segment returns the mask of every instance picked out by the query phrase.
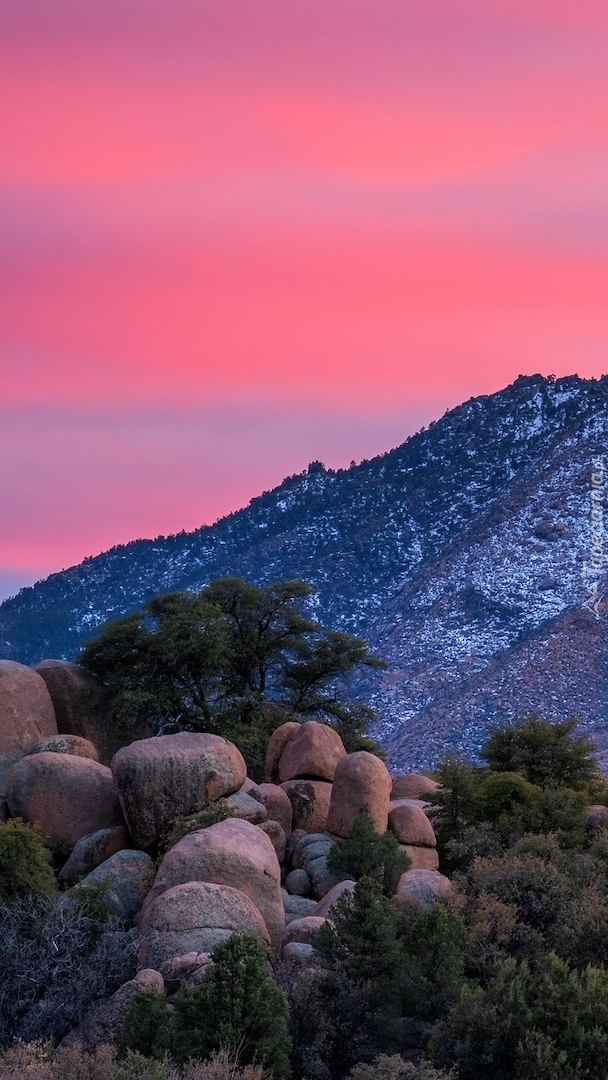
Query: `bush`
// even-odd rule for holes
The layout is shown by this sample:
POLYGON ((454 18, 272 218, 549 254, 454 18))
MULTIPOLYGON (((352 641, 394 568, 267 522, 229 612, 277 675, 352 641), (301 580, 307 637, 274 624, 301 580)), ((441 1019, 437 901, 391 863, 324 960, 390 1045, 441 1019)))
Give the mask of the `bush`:
POLYGON ((0 1053, 0 1080, 266 1080, 266 1075, 260 1066, 240 1066, 238 1058, 224 1050, 212 1055, 207 1062, 191 1062, 180 1068, 170 1066, 166 1060, 156 1061, 131 1051, 118 1060, 113 1046, 101 1045, 89 1054, 76 1046, 54 1050, 51 1043, 35 1042, 27 1044, 17 1041, 10 1049, 0 1053))
POLYGON ((356 881, 366 877, 378 882, 386 896, 394 896, 400 877, 411 865, 411 861, 407 855, 400 851, 399 844, 393 833, 388 831, 381 835, 377 833, 373 820, 367 812, 363 811, 357 815, 341 847, 337 845, 332 848, 327 858, 328 869, 340 879, 351 878, 356 881))
POLYGON ((379 1055, 371 1064, 360 1063, 353 1067, 348 1076, 348 1080, 451 1080, 454 1076, 453 1071, 447 1072, 441 1069, 437 1069, 429 1062, 424 1060, 417 1065, 405 1060, 400 1055, 379 1055))
POLYGON ((502 728, 490 727, 490 735, 482 750, 482 755, 494 772, 520 773, 527 781, 541 788, 569 788, 575 790, 596 791, 604 789, 604 783, 593 755, 595 747, 586 737, 574 734, 579 722, 575 719, 556 723, 546 721, 537 716, 532 716, 515 723, 509 724, 502 728))
POLYGON ((58 892, 55 876, 53 872, 51 854, 39 829, 18 819, 12 819, 0 825, 0 899, 7 901, 33 894, 50 894, 58 892))
POLYGON ((193 814, 176 817, 161 838, 158 855, 159 862, 169 849, 176 845, 182 838, 192 832, 201 830, 228 818, 233 815, 233 810, 225 798, 221 798, 204 806, 199 806, 193 814))
POLYGON ((135 1053, 156 1059, 162 1059, 171 1046, 172 1036, 172 1017, 165 996, 155 989, 150 989, 137 994, 132 1001, 124 1019, 115 1036, 115 1044, 120 1055, 135 1053))

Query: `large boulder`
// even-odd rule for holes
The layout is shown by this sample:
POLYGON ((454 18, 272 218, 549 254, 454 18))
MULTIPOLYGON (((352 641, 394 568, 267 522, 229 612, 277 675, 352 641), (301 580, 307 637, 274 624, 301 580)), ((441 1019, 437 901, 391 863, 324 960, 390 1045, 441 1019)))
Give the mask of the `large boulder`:
POLYGON ((233 817, 241 818, 255 824, 259 824, 265 821, 268 816, 267 810, 263 803, 259 801, 251 795, 240 790, 229 796, 226 801, 231 810, 233 817))
POLYGON ((270 738, 267 749, 265 763, 265 782, 272 784, 279 784, 279 765, 281 757, 286 746, 290 739, 298 732, 302 725, 295 721, 287 721, 274 730, 270 738))
POLYGON ((0 791, 6 775, 13 764, 43 738, 57 734, 57 726, 52 701, 44 681, 32 668, 9 660, 0 660, 0 791))
POLYGON ((284 925, 284 914, 281 896, 280 866, 272 842, 261 829, 243 820, 230 818, 185 836, 165 855, 142 913, 142 927, 146 923, 149 910, 158 896, 176 885, 196 881, 225 885, 244 893, 252 901, 264 920, 274 949, 279 951, 284 925))
POLYGON ((366 751, 361 751, 348 755, 340 760, 336 769, 326 825, 326 831, 340 837, 346 837, 356 817, 361 811, 365 811, 370 815, 379 834, 385 833, 387 827, 392 780, 384 763, 376 756, 366 751))
POLYGON ((279 761, 279 778, 282 783, 297 778, 305 778, 332 781, 336 767, 341 758, 346 757, 346 751, 339 735, 336 730, 329 726, 315 721, 306 721, 288 740, 279 761))
POLYGON ((305 944, 311 944, 314 940, 314 938, 326 921, 326 918, 315 916, 305 916, 298 919, 291 921, 285 929, 283 937, 283 946, 293 941, 305 944))
POLYGON ((430 778, 422 774, 412 773, 398 778, 393 781, 392 794, 391 796, 392 800, 408 799, 424 799, 428 795, 434 794, 440 787, 438 783, 430 778))
POLYGON ((112 751, 112 730, 101 714, 100 705, 96 704, 95 680, 75 664, 65 660, 45 659, 35 665, 34 669, 44 680, 52 701, 57 721, 57 729, 60 734, 79 736, 92 742, 96 747, 104 764, 109 764, 112 751))
POLYGON ((255 932, 268 944, 270 938, 261 914, 248 896, 234 888, 208 882, 192 881, 172 887, 157 897, 147 911, 145 922, 141 929, 138 962, 139 967, 158 968, 172 958, 188 953, 212 952, 216 945, 230 937, 233 933, 255 932))
POLYGON ((436 847, 436 837, 432 826, 424 811, 417 804, 405 799, 391 801, 388 818, 388 826, 401 844, 425 847, 436 847))
MULTIPOLYGON (((156 872, 153 862, 146 853, 128 849, 118 851, 86 876, 73 888, 72 892, 91 887, 104 887, 104 900, 113 912, 132 926, 137 925, 143 904, 153 884, 156 872)), ((71 893, 65 893, 65 898, 69 897, 71 893)))
POLYGON ((234 793, 240 788, 246 777, 246 766, 241 753, 235 745, 216 735, 183 733, 137 741, 119 750, 113 758, 112 769, 126 820, 136 846, 145 849, 155 844, 175 818, 192 813, 201 805, 234 793))
POLYGON ((278 821, 268 819, 259 824, 258 828, 268 836, 272 843, 280 863, 285 863, 286 837, 283 829, 278 821))
POLYGON ((410 860, 410 870, 419 870, 436 871, 439 867, 439 858, 436 848, 411 845, 400 844, 399 848, 410 860))
POLYGON ((279 784, 264 783, 257 786, 251 794, 266 807, 269 819, 279 821, 287 838, 292 832, 293 813, 291 802, 287 794, 279 784))
POLYGON ((97 749, 91 741, 82 737, 73 735, 58 734, 41 740, 27 753, 34 754, 49 752, 63 754, 69 754, 80 757, 88 758, 95 761, 99 761, 99 755, 97 749))
POLYGON ((33 824, 37 823, 53 851, 58 854, 69 855, 80 838, 99 830, 124 824, 110 769, 88 758, 46 752, 23 758, 13 765, 6 779, 6 796, 11 814, 33 824))
POLYGON ((118 851, 129 848, 130 844, 130 838, 127 830, 123 825, 117 827, 99 830, 80 839, 76 844, 67 861, 59 872, 58 879, 62 884, 73 885, 103 863, 118 851))
POLYGON ((350 879, 346 879, 334 885, 310 911, 309 915, 325 918, 329 916, 333 907, 344 893, 351 893, 354 889, 356 884, 354 880, 350 879))
POLYGON ((288 796, 292 805, 294 830, 302 829, 308 832, 322 832, 325 828, 332 792, 332 784, 326 781, 301 779, 287 781, 281 785, 288 796))
POLYGON ((439 902, 445 900, 450 895, 452 888, 450 880, 438 872, 421 869, 412 869, 402 875, 398 884, 396 896, 397 902, 405 902, 422 912, 429 909, 439 902))

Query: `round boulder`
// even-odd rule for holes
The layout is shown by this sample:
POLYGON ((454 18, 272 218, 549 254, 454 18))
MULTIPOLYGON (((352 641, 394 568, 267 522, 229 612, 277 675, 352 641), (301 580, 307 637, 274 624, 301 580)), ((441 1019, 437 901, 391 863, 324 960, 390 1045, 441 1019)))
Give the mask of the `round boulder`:
POLYGON ((411 860, 410 870, 423 870, 436 871, 439 867, 439 858, 435 848, 401 844, 400 843, 399 848, 411 860))
POLYGON ((344 893, 350 893, 354 889, 356 884, 354 880, 350 879, 346 879, 333 886, 314 907, 309 912, 310 915, 325 918, 329 916, 333 906, 344 893))
POLYGON ((6 779, 6 797, 12 817, 20 817, 32 824, 37 823, 55 853, 69 855, 80 838, 99 830, 124 824, 110 769, 88 758, 46 752, 23 758, 13 765, 6 779))
POLYGON ((417 805, 408 800, 403 799, 390 802, 388 820, 388 826, 401 844, 435 848, 436 844, 435 833, 429 820, 423 810, 417 805))
POLYGON ((299 731, 301 724, 295 721, 287 721, 274 730, 270 738, 267 749, 265 763, 265 781, 270 784, 279 784, 279 763, 284 750, 290 739, 299 731))
POLYGON ((44 680, 30 667, 8 660, 0 660, 0 786, 12 764, 44 738, 57 734, 57 725, 52 702, 44 680))
POLYGON ((287 838, 292 830, 293 812, 291 802, 287 794, 280 785, 265 783, 257 786, 252 795, 266 807, 269 819, 278 821, 281 825, 287 838))
POLYGON ((234 888, 208 882, 192 881, 172 887, 160 895, 147 910, 145 922, 141 929, 138 966, 158 968, 169 960, 187 953, 210 953, 216 945, 230 937, 233 933, 254 932, 269 944, 268 932, 261 914, 248 896, 234 888))
POLYGON ((269 819, 260 823, 258 827, 268 836, 272 843, 280 863, 284 863, 285 859, 286 841, 284 830, 278 821, 269 819))
POLYGON ((312 945, 299 942, 287 942, 283 948, 282 953, 282 959, 287 963, 298 965, 311 961, 315 955, 315 951, 312 945))
POLYGON ((289 923, 285 930, 283 937, 283 947, 289 942, 296 942, 310 944, 314 938, 326 921, 324 918, 316 916, 305 916, 289 923))
POLYGON ((255 798, 241 790, 229 796, 226 800, 232 811, 232 816, 250 821, 253 824, 259 824, 265 821, 267 817, 267 811, 265 806, 255 798))
POLYGON ((147 914, 157 897, 175 885, 196 881, 225 885, 244 893, 252 901, 264 920, 274 949, 279 951, 284 925, 284 913, 281 895, 280 867, 275 850, 270 840, 261 829, 244 820, 229 818, 202 830, 191 833, 181 839, 164 857, 153 887, 146 902, 142 918, 142 925, 146 924, 147 914))
POLYGON ((429 909, 439 902, 446 899, 450 894, 452 887, 450 880, 440 873, 422 869, 412 869, 402 875, 398 884, 396 896, 397 900, 408 901, 423 911, 429 909))
MULTIPOLYGON (((128 849, 117 852, 91 872, 74 887, 72 892, 77 893, 79 889, 95 886, 105 886, 104 899, 112 911, 131 925, 137 925, 143 903, 153 884, 155 876, 155 865, 146 853, 128 849)), ((65 898, 69 897, 71 893, 65 893, 65 898)))
POLYGON ((395 779, 393 783, 391 800, 410 799, 424 799, 427 795, 435 793, 440 787, 438 783, 430 778, 422 774, 412 773, 395 779))
POLYGON ((311 880, 305 869, 294 869, 287 875, 284 886, 287 892, 291 895, 306 897, 311 893, 311 880))
POLYGON ((302 829, 308 832, 322 832, 325 828, 332 792, 332 784, 326 781, 298 779, 285 782, 281 786, 288 796, 292 805, 294 830, 302 829))
POLYGON ((60 734, 79 736, 92 742, 96 746, 103 764, 108 764, 111 756, 110 746, 112 737, 110 729, 98 711, 100 707, 95 705, 95 680, 75 664, 65 660, 45 659, 34 666, 34 670, 41 676, 46 685, 54 707, 57 723, 57 729, 60 734))
POLYGON ((137 741, 119 750, 113 758, 112 769, 126 821, 136 846, 145 849, 153 845, 176 818, 194 812, 199 806, 236 792, 246 779, 246 766, 241 753, 235 745, 214 734, 182 733, 137 741))
POLYGON ((321 899, 338 883, 339 878, 329 870, 326 856, 321 856, 314 859, 308 864, 307 871, 310 876, 312 887, 312 895, 317 900, 321 899))
POLYGON ((99 756, 96 748, 91 741, 79 736, 59 734, 40 741, 29 751, 29 755, 48 752, 63 754, 71 754, 75 756, 87 758, 99 762, 99 756))
POLYGON ((62 884, 72 885, 91 872, 118 851, 129 848, 130 840, 127 829, 123 826, 113 828, 103 829, 82 838, 77 842, 67 861, 59 872, 58 879, 62 884))
POLYGON ((346 757, 346 751, 339 735, 331 726, 314 721, 308 721, 301 724, 300 728, 287 742, 279 761, 279 778, 282 783, 297 778, 306 778, 332 781, 336 767, 341 758, 346 757))
POLYGON ((365 811, 370 815, 379 834, 385 833, 387 827, 392 780, 384 763, 376 756, 366 751, 359 751, 342 758, 336 768, 330 805, 325 830, 340 837, 346 837, 356 817, 361 811, 365 811))

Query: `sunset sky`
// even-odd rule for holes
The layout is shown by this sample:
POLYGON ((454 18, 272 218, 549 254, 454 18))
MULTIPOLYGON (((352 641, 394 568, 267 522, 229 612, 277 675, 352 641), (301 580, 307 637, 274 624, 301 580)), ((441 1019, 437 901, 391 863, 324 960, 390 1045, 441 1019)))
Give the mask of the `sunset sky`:
POLYGON ((318 458, 335 467, 384 451, 471 395, 496 391, 522 373, 600 375, 608 371, 608 6, 605 0, 115 0, 2 0, 0 7, 0 596, 118 543, 209 523, 318 458))

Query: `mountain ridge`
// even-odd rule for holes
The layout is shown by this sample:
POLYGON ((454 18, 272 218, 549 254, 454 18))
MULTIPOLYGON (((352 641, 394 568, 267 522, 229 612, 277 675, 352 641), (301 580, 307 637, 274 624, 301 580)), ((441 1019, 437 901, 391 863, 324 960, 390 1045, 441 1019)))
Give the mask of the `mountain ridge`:
MULTIPOLYGON (((502 391, 466 401, 391 451, 345 470, 327 470, 318 462, 254 499, 245 508, 193 532, 121 545, 30 587, 0 606, 0 655, 30 663, 51 655, 70 658, 107 618, 120 616, 159 592, 202 587, 209 579, 232 572, 258 583, 299 576, 319 589, 310 611, 322 622, 364 636, 390 667, 387 675, 363 679, 360 686, 380 713, 376 732, 395 763, 427 768, 447 745, 475 756, 481 740, 480 727, 494 718, 479 685, 479 723, 471 720, 473 677, 512 661, 518 643, 546 631, 565 611, 580 609, 584 595, 581 560, 589 541, 587 502, 591 460, 608 446, 608 375, 596 381, 570 376, 560 379, 524 375, 502 391), (451 729, 445 718, 454 709, 451 729)), ((548 701, 539 669, 534 686, 511 702, 511 711, 548 701)), ((602 617, 597 677, 603 687, 608 658, 604 653, 606 619, 602 617)), ((608 723, 608 695, 602 691, 604 706, 591 711, 593 731, 608 723)), ((555 708, 556 720, 571 706, 565 690, 555 708)), ((589 703, 581 689, 572 693, 572 705, 589 703)))

